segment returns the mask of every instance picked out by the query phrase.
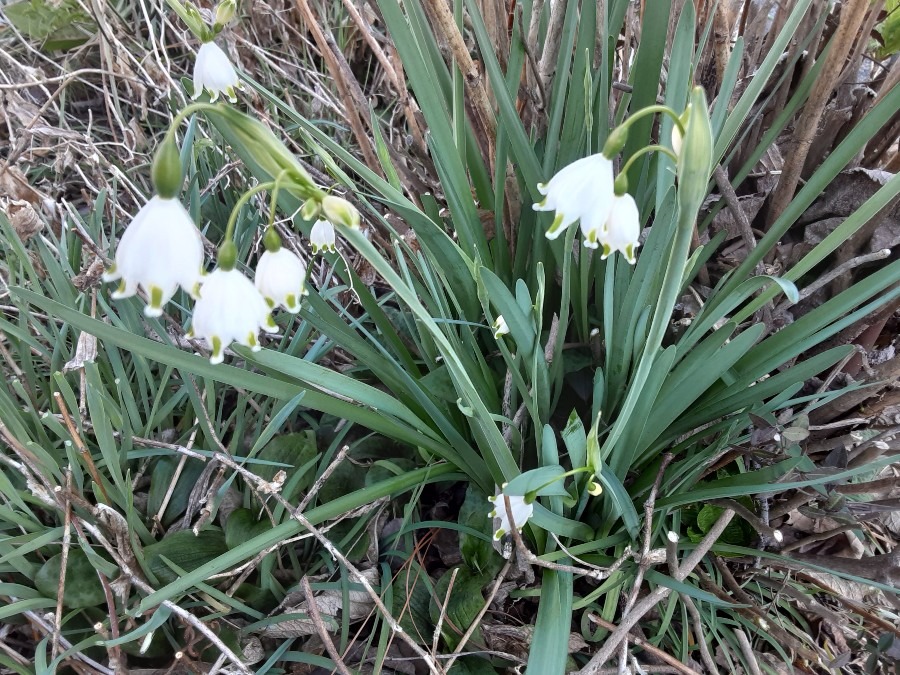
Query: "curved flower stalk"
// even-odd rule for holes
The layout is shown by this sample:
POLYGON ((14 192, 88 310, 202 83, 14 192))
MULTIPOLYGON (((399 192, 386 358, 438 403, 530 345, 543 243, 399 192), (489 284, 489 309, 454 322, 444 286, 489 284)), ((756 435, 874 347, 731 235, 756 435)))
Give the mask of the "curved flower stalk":
POLYGON ((202 44, 196 57, 193 73, 194 94, 192 98, 196 100, 205 90, 210 94, 211 102, 216 101, 221 93, 233 103, 237 101, 235 90, 242 87, 235 69, 226 53, 212 41, 202 44))
POLYGON ((224 269, 220 266, 205 279, 200 290, 200 297, 195 306, 189 336, 204 339, 211 350, 210 364, 218 364, 224 362, 224 349, 234 342, 250 347, 253 352, 261 350, 257 335, 261 329, 274 334, 279 329, 272 319, 269 306, 257 288, 245 275, 235 269, 224 269))

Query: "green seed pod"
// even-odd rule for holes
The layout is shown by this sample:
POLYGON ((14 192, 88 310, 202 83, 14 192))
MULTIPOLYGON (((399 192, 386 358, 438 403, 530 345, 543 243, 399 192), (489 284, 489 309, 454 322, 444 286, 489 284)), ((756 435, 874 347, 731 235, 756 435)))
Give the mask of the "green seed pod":
POLYGON ((300 213, 301 218, 306 221, 312 221, 319 216, 321 208, 320 202, 315 199, 310 199, 303 203, 300 213))
POLYGON ((282 247, 282 242, 281 238, 274 227, 268 227, 263 238, 263 243, 266 250, 273 253, 278 251, 282 247))
POLYGON ((606 158, 611 159, 618 155, 622 151, 626 144, 629 132, 628 125, 622 124, 613 130, 610 134, 603 148, 603 154, 606 158))
POLYGON ((167 135, 157 150, 152 166, 151 177, 156 193, 164 199, 173 199, 180 193, 183 182, 183 176, 179 149, 174 139, 167 135))
POLYGON ((219 248, 217 258, 218 267, 224 271, 228 271, 234 269, 237 259, 237 249, 234 241, 230 239, 222 243, 222 244, 219 248))

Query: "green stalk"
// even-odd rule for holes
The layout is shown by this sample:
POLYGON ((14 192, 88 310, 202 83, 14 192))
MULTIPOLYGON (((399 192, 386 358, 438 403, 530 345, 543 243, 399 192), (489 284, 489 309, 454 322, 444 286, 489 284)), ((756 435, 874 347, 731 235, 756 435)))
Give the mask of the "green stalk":
POLYGON ((644 350, 621 411, 601 449, 601 456, 605 458, 610 457, 609 466, 619 478, 630 465, 630 458, 621 453, 615 456, 610 456, 617 442, 627 428, 631 414, 636 406, 662 343, 668 323, 679 294, 691 243, 695 214, 685 209, 679 199, 679 218, 674 242, 670 254, 665 276, 644 350))

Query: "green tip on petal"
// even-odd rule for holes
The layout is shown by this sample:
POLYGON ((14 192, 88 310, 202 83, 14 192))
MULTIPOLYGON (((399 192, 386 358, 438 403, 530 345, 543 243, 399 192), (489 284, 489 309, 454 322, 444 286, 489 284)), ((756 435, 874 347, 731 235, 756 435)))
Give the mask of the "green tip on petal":
POLYGON ((562 231, 561 226, 565 215, 561 212, 557 212, 556 216, 548 229, 545 236, 549 239, 554 239, 560 235, 562 231))
POLYGON ((210 363, 214 365, 221 364, 224 360, 224 350, 221 338, 217 336, 212 336, 210 340, 212 347, 212 351, 210 359, 210 363))
POLYGON ((149 302, 144 314, 148 316, 158 316, 162 314, 163 296, 163 292, 161 288, 157 286, 151 286, 149 294, 149 302))
POLYGON ((611 255, 612 251, 611 247, 607 244, 603 245, 601 260, 605 260, 607 258, 611 255))
POLYGON ((274 308, 276 304, 275 302, 272 298, 266 297, 264 299, 270 309, 274 308))
POLYGON ((636 260, 635 251, 635 246, 632 244, 630 244, 626 247, 624 255, 629 264, 635 264, 636 260))
POLYGON ((500 541, 503 537, 505 535, 505 531, 502 529, 497 529, 494 534, 493 537, 495 541, 500 541))
POLYGON ((251 350, 255 352, 261 350, 261 346, 255 333, 249 332, 247 339, 247 344, 251 350))

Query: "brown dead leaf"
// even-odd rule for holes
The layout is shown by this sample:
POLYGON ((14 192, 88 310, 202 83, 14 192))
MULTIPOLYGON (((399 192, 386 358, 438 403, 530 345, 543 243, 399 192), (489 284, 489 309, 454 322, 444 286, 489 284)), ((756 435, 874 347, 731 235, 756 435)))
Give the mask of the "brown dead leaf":
POLYGON ((16 167, 10 166, 4 171, 0 172, 0 197, 4 197, 12 200, 25 200, 35 207, 39 205, 41 201, 41 194, 31 187, 25 175, 16 167))
POLYGON ((99 257, 95 257, 88 265, 84 267, 80 273, 73 278, 72 283, 79 290, 83 292, 98 285, 100 282, 104 269, 103 261, 99 257))
POLYGON ((31 202, 23 199, 6 199, 0 198, 0 209, 7 217, 12 225, 16 233, 22 242, 26 242, 43 228, 43 222, 36 211, 31 202))
MULTIPOLYGON (((375 604, 364 590, 350 590, 348 594, 349 606, 344 607, 342 590, 324 590, 315 596, 317 606, 324 622, 332 630, 336 630, 342 617, 352 622, 368 617, 375 604)), ((259 632, 263 636, 273 638, 290 638, 317 634, 316 627, 310 619, 297 618, 269 625, 259 632)), ((295 591, 287 595, 277 611, 286 614, 306 614, 308 605, 301 592, 295 591)), ((374 584, 378 582, 380 572, 376 567, 361 572, 368 582, 374 584)), ((310 582, 321 581, 331 577, 309 577, 310 582)))
MULTIPOLYGON (((486 643, 490 649, 511 654, 527 660, 535 628, 531 625, 519 626, 483 623, 481 627, 486 643)), ((568 644, 569 653, 577 652, 587 648, 588 644, 578 633, 570 633, 568 644)))
POLYGON ((63 366, 63 372, 69 372, 83 368, 86 362, 94 362, 97 356, 97 337, 86 332, 82 331, 79 336, 74 357, 63 366))

